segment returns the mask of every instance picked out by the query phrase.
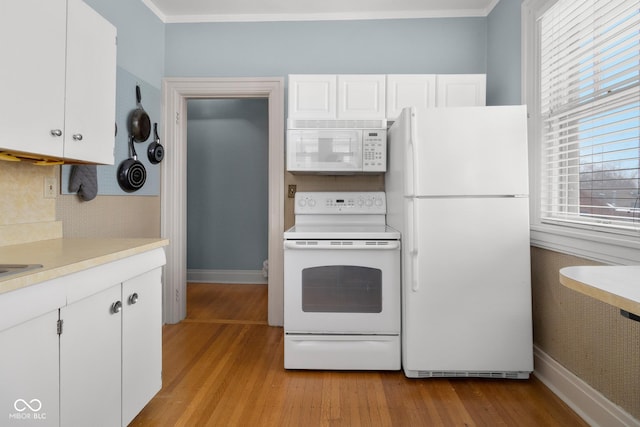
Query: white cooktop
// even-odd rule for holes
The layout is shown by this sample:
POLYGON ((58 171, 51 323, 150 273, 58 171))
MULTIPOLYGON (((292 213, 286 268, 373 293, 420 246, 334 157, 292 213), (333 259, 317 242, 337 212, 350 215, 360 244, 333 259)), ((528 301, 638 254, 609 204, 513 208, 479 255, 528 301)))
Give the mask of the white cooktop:
POLYGON ((291 228, 284 233, 285 240, 318 239, 343 240, 347 239, 354 240, 396 240, 400 239, 400 233, 396 230, 386 225, 299 225, 291 228))
POLYGON ((297 192, 295 199, 295 225, 284 233, 284 238, 288 240, 313 239, 326 239, 335 240, 339 239, 380 240, 400 240, 400 232, 386 225, 386 198, 384 192, 297 192))

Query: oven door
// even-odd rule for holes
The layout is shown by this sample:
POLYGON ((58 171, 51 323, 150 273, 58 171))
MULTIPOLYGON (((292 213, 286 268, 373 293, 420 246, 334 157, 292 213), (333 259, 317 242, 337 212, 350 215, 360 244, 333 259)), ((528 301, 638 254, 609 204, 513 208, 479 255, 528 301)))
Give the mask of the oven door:
POLYGON ((284 328, 286 333, 337 334, 399 334, 400 328, 400 242, 396 240, 363 241, 299 240, 286 240, 284 246, 284 328))

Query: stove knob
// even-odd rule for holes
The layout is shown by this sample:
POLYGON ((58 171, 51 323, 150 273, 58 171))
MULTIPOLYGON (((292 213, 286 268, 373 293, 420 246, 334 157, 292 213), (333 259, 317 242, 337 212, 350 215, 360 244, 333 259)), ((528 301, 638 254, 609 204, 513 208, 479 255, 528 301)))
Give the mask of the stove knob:
POLYGON ((306 206, 306 200, 301 198, 302 199, 299 199, 298 204, 301 208, 302 207, 306 206))
POLYGON ((371 207, 373 203, 371 199, 367 199, 366 201, 366 205, 367 207, 371 207))
POLYGON ((357 202, 357 205, 360 207, 362 207, 364 203, 363 199, 361 198, 359 198, 357 202))
POLYGON ((379 207, 383 205, 383 200, 379 198, 375 200, 375 205, 379 207))
POLYGON ((313 199, 309 199, 308 202, 309 207, 314 207, 316 205, 316 201, 313 199))

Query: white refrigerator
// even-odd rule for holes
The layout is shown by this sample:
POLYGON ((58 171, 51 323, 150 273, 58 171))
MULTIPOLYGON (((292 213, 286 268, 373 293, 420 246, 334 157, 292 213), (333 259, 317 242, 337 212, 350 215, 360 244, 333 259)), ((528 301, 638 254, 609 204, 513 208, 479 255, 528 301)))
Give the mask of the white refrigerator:
POLYGON ((402 365, 407 377, 455 377, 528 378, 533 367, 530 269, 528 177, 526 115, 525 106, 438 108, 426 110, 405 109, 388 131, 389 168, 386 174, 387 223, 402 232, 402 365))

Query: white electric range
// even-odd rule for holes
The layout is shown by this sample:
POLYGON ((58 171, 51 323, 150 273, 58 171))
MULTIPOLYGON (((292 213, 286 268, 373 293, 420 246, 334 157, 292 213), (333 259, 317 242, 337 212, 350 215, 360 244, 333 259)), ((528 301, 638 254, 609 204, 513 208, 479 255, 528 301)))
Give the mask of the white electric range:
POLYGON ((295 197, 295 226, 284 233, 284 303, 285 369, 388 370, 400 370, 400 233, 386 225, 386 198, 384 192, 298 192, 295 197))

